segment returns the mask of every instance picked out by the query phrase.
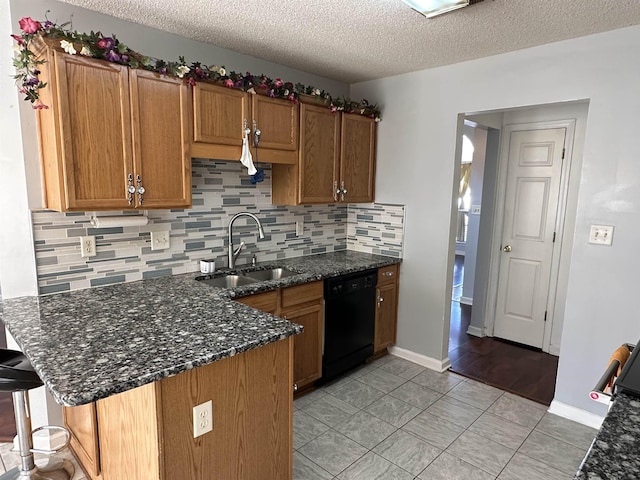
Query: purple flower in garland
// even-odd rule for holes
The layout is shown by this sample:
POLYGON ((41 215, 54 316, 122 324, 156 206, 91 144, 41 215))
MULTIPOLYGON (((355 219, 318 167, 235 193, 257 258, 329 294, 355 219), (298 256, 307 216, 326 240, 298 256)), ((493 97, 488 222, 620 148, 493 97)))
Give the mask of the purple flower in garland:
POLYGON ((109 50, 105 55, 105 59, 111 62, 119 62, 121 59, 120 55, 113 50, 109 50))
POLYGON ((273 89, 270 89, 268 93, 268 96, 273 98, 275 97, 275 93, 273 89))
POLYGON ((100 38, 97 42, 97 46, 101 49, 105 50, 109 50, 113 49, 115 45, 115 41, 113 38, 109 37, 103 37, 105 38, 100 38))
POLYGON ((31 86, 38 85, 39 81, 40 80, 36 77, 35 76, 28 78, 24 83, 23 85, 27 86, 31 86))
POLYGON ((120 60, 123 63, 127 63, 129 59, 129 56, 125 54, 122 54, 120 60))

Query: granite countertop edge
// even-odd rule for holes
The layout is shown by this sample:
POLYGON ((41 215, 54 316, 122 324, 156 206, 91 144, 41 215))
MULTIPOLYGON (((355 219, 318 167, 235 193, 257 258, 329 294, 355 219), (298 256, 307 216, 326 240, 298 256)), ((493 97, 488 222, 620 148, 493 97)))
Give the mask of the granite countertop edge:
POLYGON ((254 267, 242 266, 237 271, 268 269, 275 267, 287 268, 299 274, 277 280, 262 281, 230 289, 209 286, 195 280, 197 272, 35 297, 21 297, 0 302, 0 317, 57 402, 65 406, 78 406, 104 398, 301 333, 301 326, 234 301, 240 297, 400 263, 402 259, 350 251, 344 251, 261 263, 254 267), (176 325, 163 323, 168 315, 176 325), (68 337, 68 346, 59 345, 68 337))

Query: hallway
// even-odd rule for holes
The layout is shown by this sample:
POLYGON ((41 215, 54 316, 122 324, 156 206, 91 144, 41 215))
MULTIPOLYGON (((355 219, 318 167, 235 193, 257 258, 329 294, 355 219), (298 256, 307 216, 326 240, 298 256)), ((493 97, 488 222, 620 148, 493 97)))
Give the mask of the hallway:
POLYGON ((454 272, 449 345, 449 356, 451 363, 451 371, 548 406, 553 400, 558 363, 558 357, 543 352, 539 350, 516 344, 493 337, 479 338, 466 333, 469 326, 472 306, 459 303, 464 273, 464 257, 456 256, 454 272))

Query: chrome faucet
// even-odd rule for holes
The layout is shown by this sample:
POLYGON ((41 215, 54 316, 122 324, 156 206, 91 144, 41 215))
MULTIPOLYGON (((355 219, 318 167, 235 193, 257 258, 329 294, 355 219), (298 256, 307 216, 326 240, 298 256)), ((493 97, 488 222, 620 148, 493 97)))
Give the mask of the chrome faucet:
POLYGON ((232 217, 228 225, 228 265, 230 269, 235 269, 235 261, 240 252, 244 246, 246 242, 242 241, 238 248, 234 250, 232 238, 233 234, 233 224, 236 219, 240 217, 246 216, 252 218, 257 224, 259 232, 259 238, 264 240, 264 233, 262 225, 260 221, 254 214, 247 212, 240 212, 232 217))

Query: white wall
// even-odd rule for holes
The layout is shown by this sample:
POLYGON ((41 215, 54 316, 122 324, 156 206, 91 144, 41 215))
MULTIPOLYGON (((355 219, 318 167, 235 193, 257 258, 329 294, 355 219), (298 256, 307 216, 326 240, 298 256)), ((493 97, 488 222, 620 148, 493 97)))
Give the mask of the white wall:
POLYGON ((640 26, 619 30, 434 69, 353 85, 351 94, 355 97, 363 96, 382 105, 383 119, 379 126, 376 201, 406 204, 405 252, 401 280, 398 343, 400 347, 437 359, 445 358, 448 333, 450 287, 446 284, 454 245, 450 238, 453 199, 456 140, 459 113, 486 111, 583 99, 590 99, 582 166, 575 229, 575 238, 570 253, 570 268, 556 392, 556 401, 599 414, 605 414, 604 407, 588 400, 588 393, 601 374, 613 349, 625 341, 635 343, 640 336, 640 325, 629 299, 640 265, 640 258, 631 254, 639 237, 638 206, 640 199, 640 162, 638 158, 636 113, 640 110, 640 65, 637 60, 640 43, 640 26), (613 247, 599 247, 586 243, 590 223, 615 224, 613 247))

